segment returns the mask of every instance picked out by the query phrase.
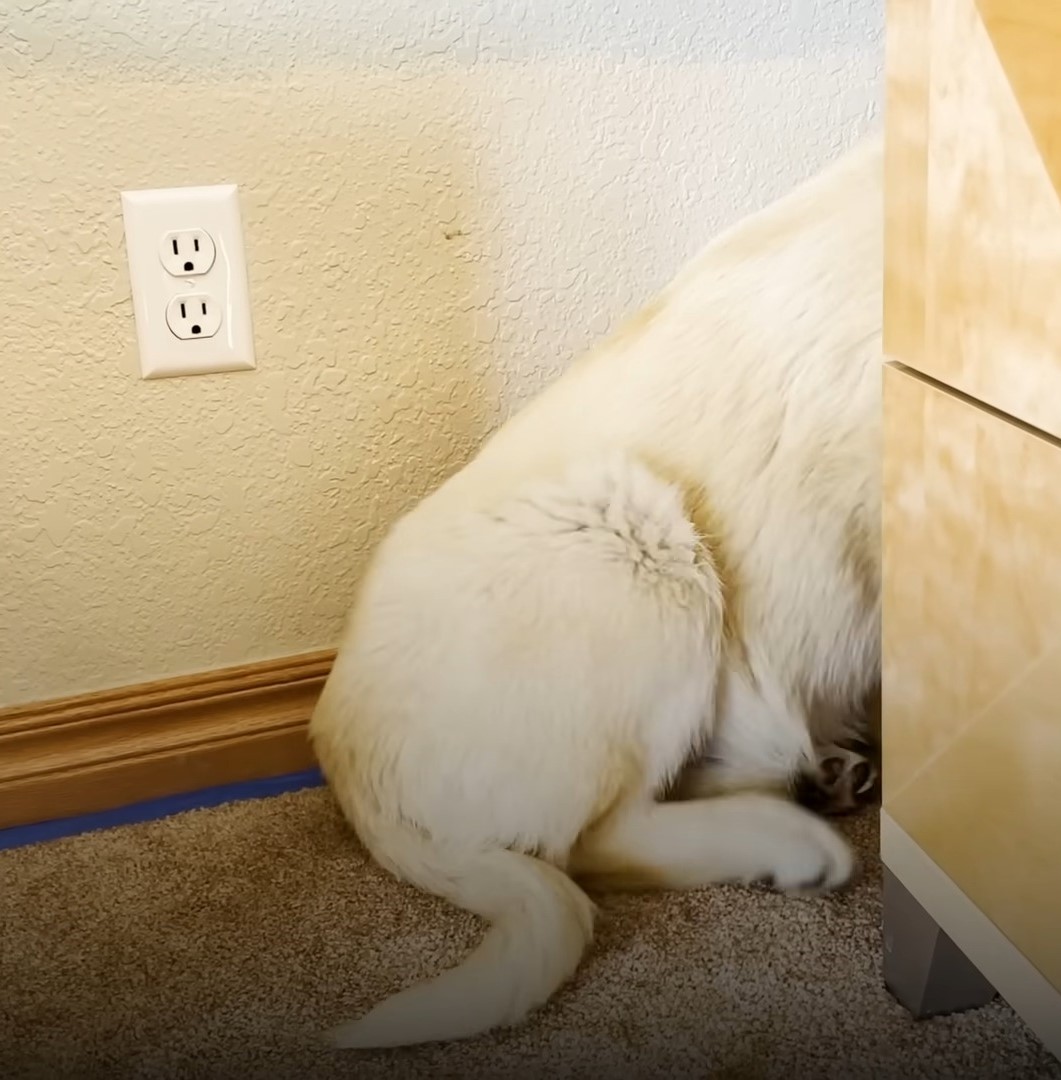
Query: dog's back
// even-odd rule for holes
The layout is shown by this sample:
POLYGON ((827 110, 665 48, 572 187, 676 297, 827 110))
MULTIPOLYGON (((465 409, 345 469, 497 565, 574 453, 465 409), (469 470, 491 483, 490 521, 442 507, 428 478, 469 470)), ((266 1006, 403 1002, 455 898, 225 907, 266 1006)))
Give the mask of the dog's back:
POLYGON ((883 241, 882 141, 874 135, 790 195, 721 234, 685 267, 666 290, 595 350, 583 358, 489 439, 477 456, 416 510, 423 520, 493 504, 532 480, 558 476, 573 463, 618 448, 631 453, 681 489, 688 512, 724 570, 730 627, 741 626, 741 645, 763 664, 784 669, 784 677, 807 699, 860 698, 874 679, 879 582, 880 422, 883 241), (789 630, 798 612, 810 609, 816 617, 796 636, 789 630))

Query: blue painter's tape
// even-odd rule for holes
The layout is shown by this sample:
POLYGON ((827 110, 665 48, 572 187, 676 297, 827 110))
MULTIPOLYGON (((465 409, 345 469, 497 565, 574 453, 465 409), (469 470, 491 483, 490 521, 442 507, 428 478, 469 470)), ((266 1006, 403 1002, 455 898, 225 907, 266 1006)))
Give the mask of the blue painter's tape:
POLYGON ((155 820, 190 810, 216 806, 231 802, 263 798, 322 785, 323 779, 319 770, 315 768, 295 773, 220 786, 154 799, 95 813, 38 823, 0 829, 0 850, 14 848, 113 827, 155 820))

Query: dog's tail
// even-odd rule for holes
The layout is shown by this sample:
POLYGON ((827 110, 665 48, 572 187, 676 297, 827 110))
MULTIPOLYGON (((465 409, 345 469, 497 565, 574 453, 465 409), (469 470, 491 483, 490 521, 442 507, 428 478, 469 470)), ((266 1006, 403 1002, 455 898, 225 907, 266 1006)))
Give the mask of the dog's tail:
POLYGON ((516 1023, 547 1000, 573 974, 591 940, 595 908, 588 896, 562 871, 541 859, 502 848, 475 851, 457 850, 435 843, 409 825, 391 825, 363 838, 379 862, 400 877, 486 919, 490 925, 480 944, 461 964, 389 998, 358 1019, 345 1023, 330 1032, 333 1045, 349 1048, 390 1047, 473 1037, 496 1027, 516 1023))

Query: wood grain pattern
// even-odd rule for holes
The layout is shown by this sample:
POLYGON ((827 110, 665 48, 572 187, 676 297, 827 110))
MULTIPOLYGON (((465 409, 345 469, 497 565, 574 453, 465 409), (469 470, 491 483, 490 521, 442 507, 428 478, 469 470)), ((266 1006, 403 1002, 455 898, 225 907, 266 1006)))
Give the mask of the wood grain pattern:
MULTIPOLYGON (((896 273, 903 282, 919 284, 923 292, 924 343, 919 352, 904 341, 891 355, 946 384, 1057 437, 1061 435, 1061 306, 1056 303, 1056 283, 1061 277, 1061 196, 1055 179, 1061 171, 1061 100, 1057 72, 1061 71, 1061 20, 1056 3, 1044 1, 934 0, 925 7, 930 14, 924 136, 928 146, 927 192, 924 213, 924 245, 896 237, 896 273)), ((895 307, 890 316, 899 320, 903 309, 895 307)))
POLYGON ((335 655, 325 651, 75 697, 0 710, 0 828, 113 808, 137 801, 308 768, 314 761, 304 730, 335 655))
POLYGON ((930 68, 930 5, 921 0, 888 0, 885 66, 885 121, 884 351, 890 356, 917 367, 923 362, 925 324, 926 225, 928 164, 928 88, 930 68))
POLYGON ((1054 0, 975 0, 983 23, 1056 190, 1061 191, 1061 76, 1061 5, 1054 0))

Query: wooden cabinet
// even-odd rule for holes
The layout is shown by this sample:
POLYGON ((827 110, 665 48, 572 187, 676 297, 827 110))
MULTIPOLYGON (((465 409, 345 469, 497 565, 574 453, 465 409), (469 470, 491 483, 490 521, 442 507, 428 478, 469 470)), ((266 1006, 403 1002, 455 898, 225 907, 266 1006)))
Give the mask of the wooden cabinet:
MULTIPOLYGON (((883 708, 884 791, 881 854, 889 871, 1049 1045, 1061 1054, 1061 3, 1057 0, 889 0, 887 40, 885 346, 891 362, 885 370, 883 708)), ((886 927, 886 940, 902 941, 902 927, 886 927)))
POLYGON ((890 0, 888 34, 886 348, 897 359, 959 391, 1061 438, 1061 4, 1056 0, 890 0))

